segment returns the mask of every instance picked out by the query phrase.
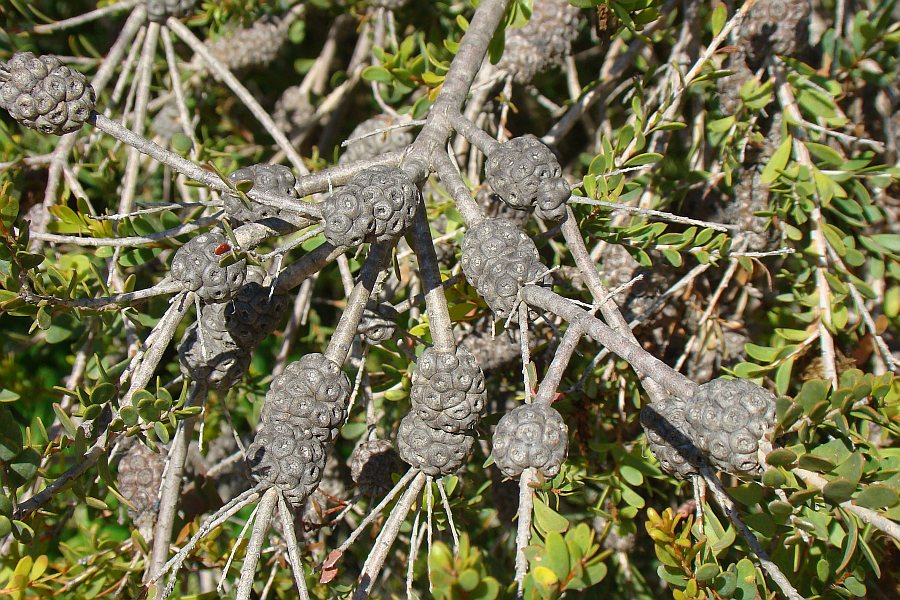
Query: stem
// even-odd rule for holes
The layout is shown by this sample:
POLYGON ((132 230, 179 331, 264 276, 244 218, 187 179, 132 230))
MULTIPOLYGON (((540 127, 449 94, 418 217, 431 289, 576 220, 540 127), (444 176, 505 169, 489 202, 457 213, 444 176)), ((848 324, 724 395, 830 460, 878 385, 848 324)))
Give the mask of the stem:
POLYGON ((521 473, 519 488, 519 503, 517 515, 517 520, 515 574, 515 581, 517 585, 517 598, 523 598, 523 584, 528 568, 528 562, 525 551, 530 541, 533 510, 534 492, 530 484, 536 480, 536 470, 532 467, 528 467, 521 473))
POLYGON ((292 573, 297 587, 300 600, 309 600, 309 594, 306 585, 304 572, 294 527, 294 523, 291 510, 284 498, 282 494, 278 494, 278 510, 290 562, 292 573))
POLYGON ((522 289, 521 294, 524 301, 531 305, 556 314, 568 321, 572 325, 580 325, 585 333, 631 364, 635 369, 644 373, 651 379, 663 386, 671 393, 685 400, 690 400, 697 388, 696 384, 641 348, 635 345, 601 321, 578 307, 570 301, 547 289, 529 284, 522 289))
MULTIPOLYGON (((196 418, 192 417, 179 422, 169 451, 168 462, 160 492, 160 502, 156 525, 153 534, 152 547, 149 564, 145 580, 156 579, 167 561, 174 523, 181 494, 181 486, 188 449, 196 418)), ((186 407, 198 403, 202 403, 207 391, 204 386, 194 382, 186 407)))
POLYGON ((442 286, 440 270, 438 264, 424 202, 420 202, 417 209, 413 231, 407 238, 414 250, 418 261, 419 274, 425 294, 426 308, 429 321, 429 328, 436 351, 451 352, 455 350, 456 344, 452 329, 452 325, 447 302, 442 286))
POLYGON ((262 547, 268 533, 274 511, 281 493, 277 487, 271 487, 264 494, 259 505, 256 519, 246 552, 244 562, 241 568, 236 597, 237 600, 249 600, 252 592, 256 568, 260 558, 262 547))
POLYGON ((385 243, 375 243, 370 246, 369 253, 359 274, 359 280, 350 295, 343 313, 325 351, 325 355, 330 359, 340 365, 345 362, 349 354, 361 320, 364 310, 375 284, 379 272, 383 270, 385 261, 391 248, 385 243))
POLYGON ((704 469, 703 478, 712 489, 715 500, 726 513, 736 528, 741 533, 756 556, 761 566, 781 590, 784 595, 791 600, 803 600, 803 598, 791 584, 777 565, 771 560, 759 541, 742 520, 733 502, 715 475, 709 469, 704 469))
POLYGON ((358 588, 353 596, 354 600, 361 600, 368 597, 372 587, 377 579, 389 551, 398 534, 400 529, 423 487, 427 478, 424 473, 419 472, 396 504, 376 539, 373 548, 364 564, 359 580, 358 588))
POLYGON ((177 19, 173 17, 169 17, 166 22, 167 27, 205 62, 211 71, 228 86, 237 97, 250 111, 274 139, 276 143, 285 154, 298 172, 305 175, 309 172, 300 156, 285 135, 249 91, 228 68, 212 55, 208 47, 192 33, 190 29, 177 19))

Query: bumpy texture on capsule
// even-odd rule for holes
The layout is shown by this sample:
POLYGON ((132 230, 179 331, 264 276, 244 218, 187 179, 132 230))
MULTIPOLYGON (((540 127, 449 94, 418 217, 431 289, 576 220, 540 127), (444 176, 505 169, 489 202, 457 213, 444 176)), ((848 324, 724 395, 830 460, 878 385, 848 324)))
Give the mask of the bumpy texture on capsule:
POLYGON ((117 479, 120 493, 134 506, 134 513, 141 513, 155 510, 157 505, 157 497, 162 479, 165 462, 164 456, 151 450, 141 442, 133 440, 119 463, 117 479))
POLYGON ((393 486, 391 474, 403 472, 404 465, 390 441, 381 439, 376 439, 360 443, 354 450, 350 459, 351 478, 363 494, 370 496, 382 496, 389 492, 393 486))
POLYGON ((289 138, 300 132, 301 128, 308 127, 315 110, 309 99, 308 95, 298 86, 291 86, 285 90, 276 103, 273 112, 273 119, 278 127, 287 134, 289 138))
POLYGON ((550 149, 533 135, 526 135, 506 141, 488 157, 486 168, 487 182, 496 194, 511 207, 524 210, 533 208, 537 202, 541 185, 546 180, 559 177, 562 171, 558 161, 550 149))
POLYGON ((394 129, 365 137, 361 137, 372 132, 384 129, 396 124, 395 120, 385 115, 378 115, 360 123, 351 132, 348 139, 362 138, 348 145, 346 150, 339 160, 339 164, 347 164, 376 157, 387 153, 402 149, 414 142, 414 135, 407 129, 394 129))
POLYGON ((240 345, 225 332, 215 335, 204 327, 202 340, 199 325, 195 323, 187 329, 178 350, 180 366, 183 375, 214 390, 223 390, 233 387, 243 378, 249 368, 251 360, 250 352, 253 347, 240 345))
POLYGON ((742 22, 738 33, 739 45, 746 52, 751 64, 757 65, 770 55, 789 55, 804 48, 807 43, 811 8, 808 0, 760 0, 751 8, 742 22))
POLYGON ((571 195, 571 190, 567 181, 562 177, 553 177, 542 181, 539 186, 536 201, 535 214, 542 219, 554 221, 562 220, 567 214, 567 202, 571 195))
POLYGON ((273 292, 271 286, 263 285, 265 273, 260 267, 249 266, 245 282, 231 302, 204 305, 201 310, 201 320, 206 333, 223 341, 230 340, 242 348, 251 348, 257 345, 275 329, 288 308, 288 295, 282 292, 273 292))
POLYGON ((253 442, 247 449, 247 460, 254 481, 276 487, 284 493, 286 499, 295 507, 301 506, 305 500, 318 486, 325 468, 326 456, 325 449, 319 440, 308 438, 302 430, 285 423, 264 423, 260 425, 253 442))
POLYGON ((382 242, 395 239, 404 233, 412 222, 420 197, 418 188, 408 175, 396 167, 374 166, 360 172, 345 186, 332 195, 322 203, 325 231, 325 235, 329 242, 337 246, 357 246, 364 242, 382 242))
POLYGON ((180 17, 188 15, 193 9, 198 0, 146 0, 146 6, 148 17, 151 21, 164 22, 169 16, 180 17))
POLYGON ((402 419, 398 432, 397 441, 400 457, 410 465, 433 477, 439 477, 452 474, 461 468, 474 443, 474 437, 462 434, 450 433, 430 427, 416 414, 411 412, 402 419))
POLYGON ((286 41, 290 22, 286 20, 261 20, 254 22, 249 28, 237 28, 214 41, 207 41, 206 44, 212 55, 232 71, 239 71, 269 66, 278 56, 286 41))
POLYGON ((397 328, 397 321, 399 314, 389 303, 377 303, 371 300, 365 308, 357 330, 365 342, 371 345, 376 345, 392 338, 397 328))
POLYGON ((674 397, 642 407, 640 414, 640 421, 646 433, 649 447, 659 462, 662 469, 681 480, 698 472, 697 466, 701 461, 690 435, 690 430, 686 423, 684 402, 674 397))
POLYGON ((273 380, 267 394, 261 417, 262 423, 284 423, 304 433, 307 438, 315 438, 321 443, 331 443, 335 438, 346 417, 347 405, 351 388, 349 381, 338 365, 322 354, 314 353, 304 356, 286 367, 285 371, 273 380))
POLYGON ((773 430, 775 422, 775 395, 747 380, 731 380, 719 378, 701 385, 685 409, 685 417, 690 433, 690 437, 709 463, 720 470, 735 474, 753 474, 759 471, 758 451, 760 442, 773 430))
POLYGON ((233 298, 241 288, 245 279, 247 266, 246 261, 242 260, 224 267, 220 267, 220 262, 230 250, 230 245, 226 241, 225 236, 217 232, 208 232, 195 237, 176 251, 170 270, 172 278, 183 283, 185 289, 196 292, 200 299, 206 302, 224 302, 233 298))
POLYGON ((504 54, 497 67, 511 75, 517 83, 529 83, 540 73, 562 64, 564 58, 570 54, 573 41, 577 38, 579 10, 566 0, 541 0, 533 3, 533 11, 529 21, 523 28, 507 30, 504 54))
MULTIPOLYGON (((253 182, 252 191, 277 194, 286 197, 295 198, 299 197, 295 187, 296 179, 290 169, 284 165, 262 164, 258 164, 236 170, 229 175, 229 179, 234 183, 248 180, 253 182)), ((281 213, 279 208, 250 199, 248 207, 238 196, 231 194, 225 194, 223 198, 225 211, 231 222, 237 225, 273 217, 278 217, 281 213)))
POLYGON ((519 477, 525 468, 534 468, 546 478, 556 477, 567 455, 568 437, 568 429, 559 413, 554 409, 545 405, 522 405, 505 414, 500 420, 494 432, 492 447, 492 452, 495 462, 502 473, 508 477, 519 477))
POLYGON ((525 283, 539 278, 547 269, 541 262, 534 242, 509 221, 501 219, 486 219, 470 228, 465 234, 462 247, 461 260, 462 269, 468 281, 472 284, 498 317, 506 317, 516 304, 518 292, 525 283))
POLYGON ((95 106, 95 92, 84 75, 64 65, 56 56, 37 56, 30 52, 16 52, 5 65, 0 65, 0 107, 5 108, 15 120, 27 127, 52 135, 62 135, 79 130, 90 116, 95 106))
POLYGON ((461 433, 472 428, 476 425, 485 406, 486 397, 484 376, 473 355, 466 349, 458 346, 454 352, 443 352, 431 347, 424 351, 417 361, 413 375, 410 396, 412 411, 426 424, 430 427, 450 433, 461 433))

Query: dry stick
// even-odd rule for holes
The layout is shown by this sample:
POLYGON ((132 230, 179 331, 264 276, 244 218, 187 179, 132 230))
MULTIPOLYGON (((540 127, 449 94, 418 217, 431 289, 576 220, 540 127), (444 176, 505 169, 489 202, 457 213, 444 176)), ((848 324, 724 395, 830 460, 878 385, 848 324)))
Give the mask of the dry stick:
POLYGON ((407 237, 417 256, 419 274, 425 294, 426 309, 429 321, 429 328, 435 349, 441 352, 453 352, 456 347, 447 301, 441 283, 441 277, 425 207, 423 202, 419 202, 415 217, 412 234, 407 237))
POLYGON ((280 375, 286 367, 294 341, 295 336, 300 326, 304 321, 304 313, 311 303, 312 293, 318 274, 314 274, 303 282, 294 302, 291 314, 284 329, 282 343, 277 354, 272 372, 273 376, 280 375))
POLYGON ((452 512, 446 490, 443 482, 443 478, 437 480, 437 485, 442 501, 443 506, 447 516, 449 526, 453 540, 454 546, 454 554, 458 554, 459 544, 459 539, 457 530, 453 519, 452 512))
POLYGON ((739 228, 735 225, 729 225, 701 220, 686 217, 667 212, 626 205, 587 198, 579 196, 571 196, 567 203, 572 204, 582 204, 599 206, 610 209, 613 212, 621 211, 634 213, 664 221, 683 224, 698 226, 711 229, 722 232, 729 232, 739 228))
POLYGON ((297 171, 305 175, 309 172, 300 156, 294 147, 270 116, 249 91, 231 72, 227 67, 212 55, 208 47, 198 38, 180 21, 173 17, 169 17, 166 22, 167 26, 205 62, 209 69, 230 88, 237 97, 250 111, 274 139, 279 148, 283 151, 297 171))
MULTIPOLYGON (((218 191, 228 193, 232 190, 218 175, 160 146, 154 142, 136 134, 125 126, 98 113, 93 113, 88 121, 91 125, 159 162, 164 164, 191 179, 218 191)), ((282 196, 269 192, 261 192, 252 190, 246 194, 252 199, 264 204, 286 209, 308 219, 319 220, 321 216, 320 209, 316 204, 299 201, 289 196, 282 196)), ((318 172, 311 180, 311 187, 317 187, 321 182, 318 172)), ((294 223, 298 227, 303 227, 312 223, 294 223)))
POLYGON ((421 511, 417 509, 414 519, 410 543, 410 551, 407 568, 406 583, 406 590, 407 600, 413 600, 413 584, 415 563, 417 559, 422 538, 425 533, 424 529, 425 525, 420 526, 421 511))
POLYGON ((223 568, 220 580, 216 588, 216 592, 221 596, 225 587, 227 575, 230 569, 239 547, 245 538, 247 531, 254 521, 259 508, 258 504, 248 517, 247 520, 241 529, 223 568))
MULTIPOLYGON (((394 498, 419 472, 415 470, 410 469, 401 477, 389 493, 376 505, 341 545, 335 550, 333 550, 329 556, 335 555, 339 558, 356 540, 370 523, 376 519, 384 509, 394 498)), ((316 569, 321 570, 322 564, 316 569)))
POLYGON ((552 404, 564 373, 583 335, 581 328, 576 325, 571 325, 566 331, 562 338, 551 362, 539 386, 532 403, 548 405, 552 404))
POLYGON ((385 261, 390 252, 390 246, 386 243, 376 243, 371 245, 368 255, 359 274, 359 279, 348 299, 345 309, 325 350, 324 355, 341 366, 346 361, 352 347, 364 310, 375 284, 379 272, 383 270, 385 261))
POLYGON ((404 521, 425 484, 426 478, 424 473, 418 472, 391 512, 375 541, 372 549, 364 564, 359 578, 358 587, 354 595, 354 600, 361 600, 368 597, 372 587, 377 579, 388 553, 394 542, 404 521))
POLYGON ((529 544, 533 514, 534 491, 530 484, 536 481, 536 470, 532 467, 525 468, 520 476, 519 491, 519 499, 517 515, 516 551, 515 568, 515 581, 517 585, 517 598, 523 598, 523 587, 524 579, 528 569, 528 561, 524 551, 529 544))
POLYGON ((262 547, 268 533, 274 510, 281 492, 278 488, 273 486, 266 491, 260 501, 256 518, 246 552, 244 562, 241 568, 240 577, 237 587, 236 600, 249 600, 251 596, 256 569, 261 553, 262 547))
MULTIPOLYGON (((881 514, 873 510, 853 504, 851 500, 840 503, 841 507, 853 513, 857 516, 864 522, 880 530, 892 538, 895 542, 900 543, 900 525, 881 514)), ((795 467, 791 471, 807 484, 822 489, 828 482, 826 479, 815 473, 807 470, 795 467)))
POLYGON ((305 577, 291 511, 282 494, 278 494, 278 510, 285 542, 288 551, 288 555, 293 576, 298 590, 299 600, 309 600, 309 594, 306 586, 305 577))
POLYGON ((453 112, 448 115, 450 123, 455 131, 461 135, 485 155, 489 155, 500 148, 501 144, 491 136, 485 132, 462 114, 457 112, 453 112))
MULTIPOLYGON (((183 291, 173 297, 170 307, 157 324, 151 334, 153 340, 137 361, 136 366, 130 376, 130 387, 119 403, 121 407, 130 406, 134 393, 148 384, 165 351, 175 334, 177 327, 192 305, 195 294, 189 291, 183 291)), ((120 384, 124 382, 127 372, 123 374, 120 384)))
POLYGON ((161 36, 170 76, 171 85, 175 98, 175 104, 178 111, 183 133, 192 141, 191 156, 193 160, 197 160, 198 156, 198 142, 196 138, 190 115, 188 111, 181 79, 178 69, 178 62, 173 43, 170 38, 170 32, 167 27, 163 27, 162 36, 161 36))
POLYGON ((664 387, 672 394, 680 398, 688 400, 693 396, 697 387, 695 383, 623 336, 567 299, 547 289, 532 285, 527 285, 521 291, 522 299, 528 304, 556 314, 572 324, 581 326, 585 333, 625 360, 636 369, 664 387))
POLYGON ((180 282, 176 282, 169 279, 164 280, 149 288, 107 296, 92 298, 67 299, 24 292, 23 299, 27 302, 36 304, 42 302, 57 306, 86 309, 100 311, 121 310, 124 305, 131 305, 158 296, 174 293, 182 290, 183 286, 180 282))
MULTIPOLYGON (((588 251, 571 207, 567 207, 567 215, 561 226, 561 231, 576 264, 585 277, 585 281, 592 295, 599 304, 599 308, 604 318, 613 330, 625 338, 634 346, 640 350, 642 349, 629 324, 625 319, 600 277, 588 251)), ((661 383, 655 381, 650 377, 638 370, 638 377, 653 402, 664 397, 664 392, 660 387, 661 383)))
POLYGON ((145 584, 145 589, 154 584, 168 572, 172 572, 170 579, 162 598, 166 598, 171 592, 176 582, 178 572, 181 566, 191 551, 203 537, 229 519, 235 514, 256 500, 260 496, 257 488, 251 488, 234 498, 213 514, 206 518, 197 531, 188 541, 165 565, 157 576, 145 584))
POLYGON ((703 478, 713 491, 713 496, 718 504, 726 513, 736 528, 744 537, 762 567, 773 581, 778 585, 784 595, 791 600, 803 600, 803 598, 791 584, 780 569, 769 557, 757 538, 742 520, 733 502, 728 496, 717 477, 709 469, 703 469, 703 478))
POLYGON ((468 228, 487 218, 484 212, 471 195, 469 188, 465 183, 457 166, 446 152, 436 152, 433 157, 434 167, 442 183, 455 202, 457 208, 464 220, 468 228))
MULTIPOLYGON (((149 563, 145 576, 145 580, 155 579, 160 573, 168 558, 170 543, 178 506, 185 463, 192 434, 197 418, 191 417, 179 422, 169 451, 165 474, 160 490, 159 509, 156 523, 153 533, 152 547, 149 563)), ((195 382, 185 406, 204 402, 207 391, 205 385, 195 382)))
MULTIPOLYGON (((142 6, 138 6, 130 15, 104 61, 92 79, 91 84, 98 96, 105 88, 129 47, 132 41, 146 21, 146 9, 142 6)), ((73 132, 62 137, 52 154, 48 175, 48 179, 42 204, 41 218, 32 223, 31 228, 32 234, 45 231, 48 220, 49 210, 57 201, 57 191, 68 158, 75 146, 80 132, 73 132)), ((35 252, 42 247, 42 241, 32 238, 30 249, 35 252)))
POLYGON ((95 9, 74 17, 46 24, 37 25, 31 28, 31 32, 41 34, 48 33, 74 27, 91 22, 115 13, 124 11, 137 5, 140 0, 124 0, 104 7, 95 9))
MULTIPOLYGON (((525 403, 529 404, 533 402, 532 391, 532 387, 528 372, 528 366, 531 361, 528 334, 528 306, 520 302, 517 308, 518 321, 520 336, 520 350, 522 365, 522 372, 524 388, 524 397, 525 403)), ((507 324, 516 312, 511 311, 507 324)))
MULTIPOLYGON (((137 82, 136 101, 132 124, 133 131, 136 135, 143 136, 145 128, 151 85, 153 60, 158 43, 160 28, 160 23, 150 22, 147 27, 147 32, 136 72, 137 82)), ((140 152, 135 148, 129 148, 125 172, 122 183, 122 196, 117 210, 121 213, 126 213, 132 210, 137 183, 138 171, 140 164, 140 152)))
POLYGON ((45 241, 61 244, 69 244, 87 247, 131 247, 157 244, 162 241, 186 234, 219 222, 224 211, 218 211, 212 215, 165 230, 152 233, 145 236, 136 236, 105 238, 96 238, 36 232, 31 232, 31 237, 45 241))

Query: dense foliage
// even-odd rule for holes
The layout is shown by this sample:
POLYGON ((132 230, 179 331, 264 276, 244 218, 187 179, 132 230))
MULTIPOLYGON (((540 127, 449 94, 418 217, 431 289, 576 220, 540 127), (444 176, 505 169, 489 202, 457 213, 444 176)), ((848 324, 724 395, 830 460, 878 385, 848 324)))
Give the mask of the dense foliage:
POLYGON ((295 598, 304 580, 311 598, 365 597, 508 598, 603 597, 657 598, 892 598, 900 594, 900 116, 900 6, 896 0, 763 0, 696 2, 689 0, 273 0, 166 1, 10 0, 0 10, 0 213, 0 597, 295 598), (229 517, 208 532, 208 516, 229 517), (56 77, 70 87, 55 98, 56 77))

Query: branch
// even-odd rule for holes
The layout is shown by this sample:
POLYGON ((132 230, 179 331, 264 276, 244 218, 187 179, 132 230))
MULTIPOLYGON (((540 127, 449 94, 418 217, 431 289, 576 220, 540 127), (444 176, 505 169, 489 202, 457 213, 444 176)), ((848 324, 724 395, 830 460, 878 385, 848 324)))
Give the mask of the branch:
POLYGON ((236 600, 249 600, 252 592, 256 568, 260 558, 262 547, 268 533, 274 511, 281 493, 279 489, 273 486, 266 491, 261 499, 253 529, 247 548, 244 560, 240 573, 240 577, 237 588, 236 600))

